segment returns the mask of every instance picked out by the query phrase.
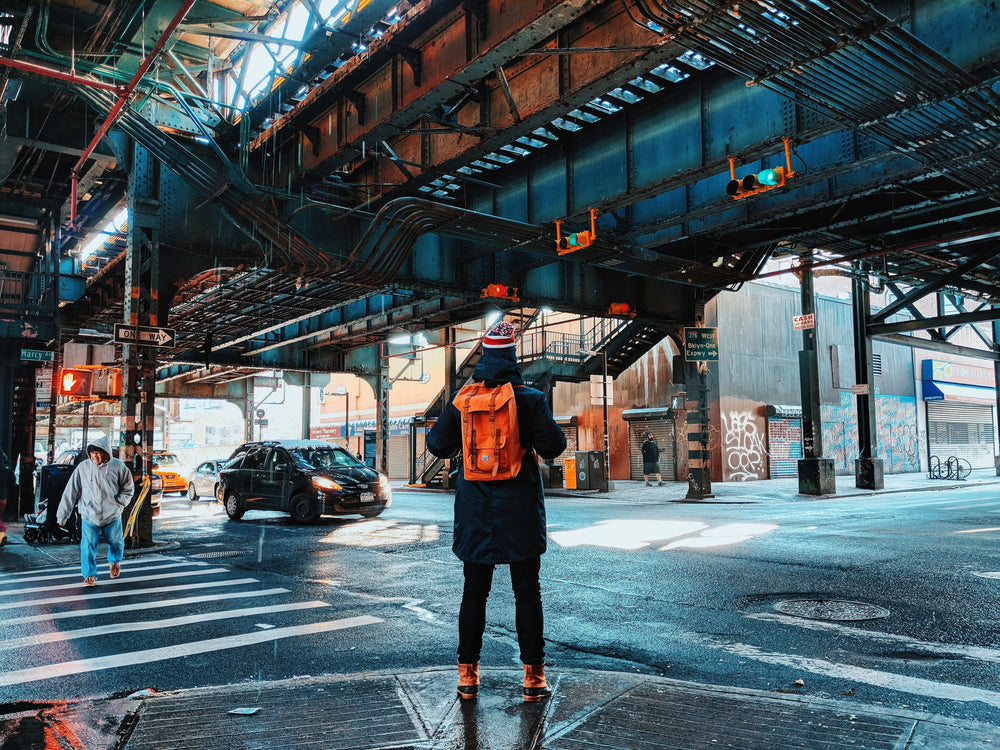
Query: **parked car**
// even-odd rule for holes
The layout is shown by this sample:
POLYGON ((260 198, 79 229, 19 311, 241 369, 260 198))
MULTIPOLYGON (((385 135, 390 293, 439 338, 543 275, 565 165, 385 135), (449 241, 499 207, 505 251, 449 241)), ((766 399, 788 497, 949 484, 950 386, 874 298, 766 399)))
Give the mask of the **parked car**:
POLYGON ((163 479, 163 492, 184 492, 188 489, 185 468, 175 453, 155 449, 152 454, 152 472, 163 479))
POLYGON ((387 478, 365 464, 345 449, 322 441, 300 440, 283 440, 247 443, 236 450, 220 473, 222 488, 222 502, 230 519, 239 520, 249 508, 288 512, 296 523, 312 523, 322 515, 345 515, 358 514, 371 518, 378 516, 391 505, 391 488, 387 478))
POLYGON ((207 500, 223 500, 220 494, 221 486, 221 481, 219 473, 226 464, 228 459, 221 458, 208 460, 201 463, 189 474, 187 488, 189 500, 193 502, 200 499, 207 500))

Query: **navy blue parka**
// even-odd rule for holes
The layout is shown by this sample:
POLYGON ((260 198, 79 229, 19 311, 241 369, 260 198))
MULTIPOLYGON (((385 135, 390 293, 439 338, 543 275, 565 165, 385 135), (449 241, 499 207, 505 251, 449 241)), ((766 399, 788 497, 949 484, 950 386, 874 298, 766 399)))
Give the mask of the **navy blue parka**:
MULTIPOLYGON (((527 450, 519 474, 512 479, 496 481, 466 481, 463 468, 459 470, 455 496, 453 553, 464 562, 484 564, 506 564, 536 557, 546 551, 546 522, 543 486, 538 465, 532 451, 545 459, 555 458, 565 450, 567 443, 563 430, 556 424, 543 392, 523 385, 521 369, 517 363, 514 347, 485 348, 472 379, 489 385, 510 382, 514 387, 520 440, 527 450)), ((446 459, 461 449, 461 413, 453 403, 454 393, 442 415, 428 434, 426 440, 427 448, 435 455, 446 459)))

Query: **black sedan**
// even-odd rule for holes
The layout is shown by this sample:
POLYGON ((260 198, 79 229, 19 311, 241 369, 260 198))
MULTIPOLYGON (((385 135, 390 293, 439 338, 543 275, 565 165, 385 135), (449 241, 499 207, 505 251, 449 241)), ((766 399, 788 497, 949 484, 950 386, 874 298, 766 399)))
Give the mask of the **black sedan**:
POLYGON ((378 516, 391 505, 391 489, 388 479, 342 448, 323 441, 307 440, 283 440, 247 443, 237 449, 219 475, 221 483, 220 498, 230 519, 239 520, 248 509, 286 511, 297 523, 312 523, 322 515, 360 515, 371 518, 378 516))

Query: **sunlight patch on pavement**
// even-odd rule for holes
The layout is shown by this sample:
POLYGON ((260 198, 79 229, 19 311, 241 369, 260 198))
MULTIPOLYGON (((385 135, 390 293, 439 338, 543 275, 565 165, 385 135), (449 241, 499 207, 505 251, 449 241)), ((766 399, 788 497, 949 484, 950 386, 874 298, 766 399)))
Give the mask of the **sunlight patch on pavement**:
POLYGON ((648 547, 652 541, 669 539, 694 533, 707 528, 706 523, 694 521, 611 520, 598 522, 587 528, 561 532, 550 533, 548 537, 562 548, 586 545, 627 550, 633 550, 648 547))
POLYGON ((994 527, 990 528, 982 528, 963 530, 957 531, 953 533, 960 534, 983 533, 986 532, 995 532, 1000 531, 1000 527, 994 527))
POLYGON ((774 524, 734 523, 712 528, 704 522, 691 521, 608 520, 598 522, 587 528, 548 533, 549 538, 561 547, 565 548, 585 545, 626 550, 635 550, 649 547, 654 542, 676 539, 667 545, 659 547, 660 551, 681 548, 705 548, 735 544, 767 533, 779 527, 774 524))
POLYGON ((349 525, 336 529, 321 540, 321 543, 361 547, 387 546, 439 541, 439 525, 405 524, 389 520, 372 520, 349 525))
POLYGON ((735 523, 705 530, 697 537, 679 540, 658 549, 665 550, 680 548, 705 548, 735 544, 765 534, 779 527, 774 524, 735 523))

